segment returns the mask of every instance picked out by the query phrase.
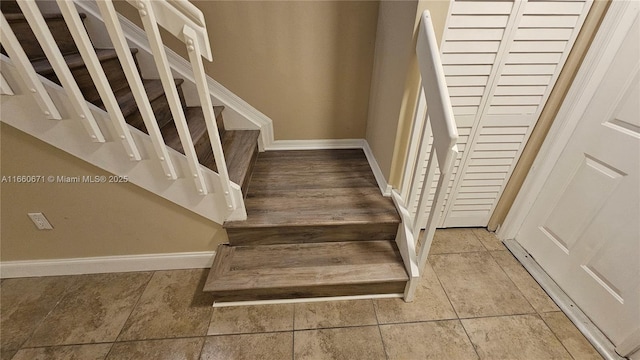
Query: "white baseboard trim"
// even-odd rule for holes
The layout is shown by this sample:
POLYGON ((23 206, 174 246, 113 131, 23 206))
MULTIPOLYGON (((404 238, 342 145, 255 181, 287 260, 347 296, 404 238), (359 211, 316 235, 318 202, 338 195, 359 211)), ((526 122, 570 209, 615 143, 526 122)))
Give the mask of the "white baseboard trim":
POLYGON ((201 268, 208 268, 212 266, 215 251, 209 252, 193 252, 115 256, 80 258, 41 260, 9 261, 0 262, 0 278, 11 278, 45 276, 75 275, 82 274, 129 272, 141 271, 167 270, 201 268))
POLYGON ((340 301, 353 300, 381 299, 396 298, 403 298, 404 294, 370 294, 368 295, 359 295, 345 296, 325 297, 307 298, 285 299, 263 300, 227 302, 214 302, 213 307, 225 307, 246 306, 261 305, 284 304, 318 302, 340 301))
POLYGON ((316 140, 275 140, 270 144, 265 146, 265 150, 269 151, 278 150, 313 150, 336 149, 359 149, 363 148, 363 139, 320 139, 316 140))
POLYGON ((364 151, 371 168, 374 174, 377 183, 383 195, 387 197, 391 197, 392 186, 388 184, 386 179, 379 166, 367 141, 363 139, 363 144, 362 148, 364 151))
POLYGON ((615 347, 609 340, 593 323, 555 282, 551 278, 529 254, 516 240, 504 240, 503 243, 547 293, 584 336, 605 359, 610 360, 624 360, 615 352, 615 347))

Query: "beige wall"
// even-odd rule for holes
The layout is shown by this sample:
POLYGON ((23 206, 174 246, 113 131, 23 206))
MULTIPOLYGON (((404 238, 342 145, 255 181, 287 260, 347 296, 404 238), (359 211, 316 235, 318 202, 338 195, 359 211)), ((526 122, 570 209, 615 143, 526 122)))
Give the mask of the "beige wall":
MULTIPOLYGON (((214 251, 218 243, 227 242, 226 232, 218 225, 207 220, 132 184, 100 184, 54 183, 18 184, 5 182, 0 185, 0 260, 5 261, 164 253, 181 252, 214 251), (27 212, 44 212, 55 230, 38 231, 27 216, 27 212)), ((109 175, 108 173, 3 123, 0 132, 0 175, 50 175, 83 176, 109 175)))
MULTIPOLYGON (((370 82, 372 70, 378 8, 378 1, 192 1, 205 15, 215 62, 205 64, 206 71, 210 76, 272 119, 276 140, 365 138, 370 82)), ((171 40, 171 47, 184 56, 183 45, 171 40)), ((130 19, 135 12, 132 7, 118 6, 130 19)))
POLYGON ((419 18, 424 10, 430 10, 438 41, 440 41, 444 29, 450 1, 434 0, 415 1, 382 1, 380 5, 374 67, 370 96, 366 138, 388 182, 395 187, 399 187, 410 134, 410 126, 412 122, 420 83, 420 79, 415 52, 415 47, 419 18))

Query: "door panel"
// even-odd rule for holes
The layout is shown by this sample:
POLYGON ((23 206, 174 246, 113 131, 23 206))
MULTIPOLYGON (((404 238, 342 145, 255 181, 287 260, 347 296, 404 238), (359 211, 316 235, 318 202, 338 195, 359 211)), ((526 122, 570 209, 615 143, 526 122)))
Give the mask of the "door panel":
POLYGON ((640 27, 636 8, 635 21, 567 144, 555 165, 516 238, 544 269, 615 345, 619 345, 640 329, 640 106, 640 27))

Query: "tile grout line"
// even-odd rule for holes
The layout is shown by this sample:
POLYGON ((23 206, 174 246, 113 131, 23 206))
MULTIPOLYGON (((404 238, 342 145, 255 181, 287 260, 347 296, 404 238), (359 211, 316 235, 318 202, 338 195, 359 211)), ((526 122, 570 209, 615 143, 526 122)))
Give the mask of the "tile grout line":
POLYGON ((480 356, 476 348, 476 346, 470 337, 463 323, 457 310, 453 304, 448 293, 444 286, 435 269, 429 261, 427 256, 427 261, 429 262, 429 266, 431 266, 433 272, 440 286, 443 290, 451 307, 456 315, 457 319, 469 341, 478 359, 480 359, 480 356))
MULTIPOLYGON (((128 315, 126 320, 124 322, 118 334, 115 338, 113 342, 114 345, 117 342, 123 331, 128 322, 139 303, 144 293, 147 289, 149 285, 149 284, 157 272, 158 271, 152 271, 150 276, 145 285, 144 284, 144 289, 141 291, 139 296, 128 315)), ((112 350, 113 350, 113 344, 106 356, 105 359, 110 355, 112 350)))
MULTIPOLYGON (((20 345, 16 351, 16 353, 26 347, 24 347, 31 339, 36 332, 42 325, 44 322, 50 315, 69 294, 69 290, 71 289, 72 285, 71 281, 65 288, 63 293, 55 304, 51 309, 34 327, 30 334, 20 345)), ((87 276, 85 275, 73 275, 69 277, 72 277, 76 276, 81 277, 87 276)), ((30 348, 29 346, 25 348, 30 348)))
POLYGON ((295 319, 296 309, 297 303, 294 303, 293 306, 292 328, 292 349, 291 359, 294 360, 295 360, 295 338, 296 332, 295 319))
POLYGON ((385 342, 381 331, 380 322, 378 316, 377 308, 373 299, 371 299, 371 305, 373 308, 377 326, 379 333, 385 356, 386 359, 389 360, 389 356, 385 342))
POLYGON ((551 328, 545 319, 539 314, 537 314, 543 323, 549 330, 571 357, 572 359, 577 360, 573 354, 571 352, 565 345, 563 341, 559 338, 555 331, 551 328))

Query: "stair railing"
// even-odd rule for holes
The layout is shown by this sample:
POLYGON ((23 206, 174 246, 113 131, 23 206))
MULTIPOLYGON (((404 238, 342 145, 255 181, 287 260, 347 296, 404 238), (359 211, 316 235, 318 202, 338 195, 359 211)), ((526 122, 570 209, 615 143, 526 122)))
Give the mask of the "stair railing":
MULTIPOLYGON (((164 44, 160 35, 160 26, 185 43, 191 63, 200 104, 202 108, 225 200, 230 211, 237 208, 219 135, 212 103, 203 66, 202 57, 213 60, 203 13, 187 0, 126 0, 138 10, 151 50, 187 160, 190 173, 199 194, 205 195, 214 190, 207 186, 195 149, 168 60, 164 44)), ((120 23, 117 12, 111 0, 97 0, 97 4, 114 47, 153 145, 154 150, 167 179, 174 180, 179 177, 169 154, 120 23)), ((107 111, 118 136, 131 160, 138 161, 142 159, 110 85, 73 1, 67 0, 56 0, 69 30, 107 111)), ((69 98, 74 111, 94 142, 105 142, 105 137, 93 116, 38 7, 35 0, 16 0, 69 98)), ((3 15, 1 21, 2 43, 23 80, 27 84, 45 115, 51 119, 60 119, 60 115, 43 86, 3 15)))
POLYGON ((436 39, 429 11, 425 11, 421 17, 416 50, 422 81, 421 92, 416 109, 407 159, 405 165, 403 183, 399 193, 394 190, 392 196, 399 208, 402 221, 396 240, 410 278, 404 293, 405 301, 412 301, 421 275, 424 270, 436 227, 440 219, 446 190, 458 152, 457 145, 458 133, 454 118, 436 39), (438 169, 439 175, 434 196, 429 207, 431 185, 434 181, 438 169), (417 202, 418 206, 415 215, 411 215, 406 205, 417 202), (422 174, 423 165, 428 153, 429 158, 426 173, 422 174), (421 225, 427 216, 426 228, 422 232, 421 225), (422 184, 422 191, 418 191, 419 184, 422 184))

